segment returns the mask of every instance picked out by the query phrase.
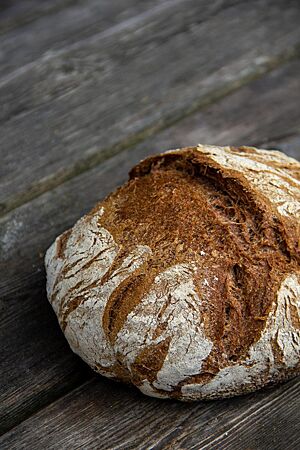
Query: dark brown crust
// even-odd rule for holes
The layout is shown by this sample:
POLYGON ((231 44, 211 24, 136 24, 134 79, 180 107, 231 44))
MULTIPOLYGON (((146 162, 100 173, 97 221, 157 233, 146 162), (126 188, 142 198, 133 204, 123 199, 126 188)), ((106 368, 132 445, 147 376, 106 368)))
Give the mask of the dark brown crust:
MULTIPOLYGON (((152 257, 138 271, 127 278, 111 297, 106 306, 103 323, 108 338, 113 342, 128 315, 148 291, 156 274, 176 264, 197 261, 198 269, 194 282, 202 298, 201 313, 206 318, 205 325, 206 335, 214 342, 214 348, 202 367, 205 377, 200 375, 202 382, 208 381, 221 369, 247 356, 250 346, 259 339, 279 287, 286 273, 290 273, 299 268, 299 231, 292 220, 284 220, 268 200, 258 193, 242 175, 233 170, 224 170, 214 161, 194 148, 188 148, 181 151, 151 157, 131 169, 129 181, 101 203, 105 211, 100 223, 112 233, 124 256, 128 254, 135 245, 148 245, 153 251, 152 257), (209 281, 206 289, 202 282, 204 277, 209 281), (201 250, 206 253, 205 261, 201 254, 201 250)), ((166 343, 156 348, 148 347, 134 364, 135 379, 138 385, 139 372, 147 371, 147 379, 151 381, 163 363, 167 347, 166 343)), ((299 170, 284 162, 281 168, 295 176, 299 176, 299 170)), ((255 149, 243 147, 232 151, 256 156, 255 149)), ((198 380, 199 375, 191 376, 191 382, 198 380)))
POLYGON ((72 229, 68 229, 70 230, 67 230, 62 234, 59 236, 57 244, 57 252, 56 257, 61 259, 64 258, 64 253, 67 241, 72 231, 72 229))

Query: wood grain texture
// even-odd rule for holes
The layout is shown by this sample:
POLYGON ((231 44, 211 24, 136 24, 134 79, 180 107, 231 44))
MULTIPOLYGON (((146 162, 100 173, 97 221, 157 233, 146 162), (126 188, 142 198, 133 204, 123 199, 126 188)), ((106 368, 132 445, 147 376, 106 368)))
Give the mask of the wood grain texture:
MULTIPOLYGON (((60 2, 31 1, 18 2, 6 9, 6 22, 9 17, 13 17, 16 23, 16 27, 1 36, 0 69, 0 78, 8 75, 27 65, 40 58, 59 50, 80 40, 101 32, 108 28, 118 26, 125 21, 131 20, 135 16, 144 12, 164 2, 164 0, 147 0, 142 2, 138 0, 128 0, 120 2, 113 2, 109 0, 95 0, 60 2), (36 19, 22 23, 27 13, 27 21, 33 15, 37 15, 36 19)), ((0 34, 5 22, 5 9, 0 16, 0 34)))
POLYGON ((24 0, 21 2, 17 0, 2 0, 0 6, 0 35, 12 29, 16 29, 25 24, 31 23, 41 16, 52 14, 52 13, 71 5, 77 4, 80 0, 50 0, 46 1, 32 0, 24 0))
POLYGON ((0 434, 26 418, 43 405, 48 404, 92 376, 92 372, 81 360, 71 353, 67 343, 61 339, 61 333, 54 314, 44 300, 45 280, 42 278, 30 287, 25 289, 7 302, 13 301, 14 307, 1 299, 1 319, 3 319, 0 335, 1 343, 1 383, 0 394, 1 398, 0 415, 0 434))
POLYGON ((145 397, 131 388, 113 383, 105 379, 96 379, 89 382, 30 418, 0 438, 0 445, 3 450, 20 449, 88 449, 153 449, 157 450, 172 449, 187 449, 192 450, 205 449, 268 450, 295 449, 299 441, 300 397, 300 380, 293 380, 276 388, 238 398, 216 402, 186 404, 173 401, 165 401, 145 397), (291 432, 284 431, 287 427, 291 432))
POLYGON ((2 79, 0 89, 2 102, 0 147, 2 164, 1 168, 0 201, 3 213, 98 163, 105 158, 186 115, 208 102, 229 92, 284 60, 296 55, 300 39, 299 19, 300 11, 298 1, 262 0, 251 2, 209 2, 190 0, 171 0, 158 6, 113 30, 101 32, 37 60, 15 74, 2 79))
POLYGON ((127 173, 133 164, 150 154, 167 149, 201 142, 215 144, 248 144, 266 141, 271 142, 276 146, 276 137, 280 139, 280 147, 286 146, 292 156, 299 156, 299 148, 288 143, 295 142, 297 130, 299 137, 300 121, 298 111, 299 103, 296 94, 300 62, 292 62, 243 88, 197 114, 189 117, 133 148, 123 152, 91 170, 48 192, 6 215, 0 222, 1 261, 0 302, 1 314, 0 341, 5 343, 0 366, 2 376, 0 388, 0 420, 3 432, 32 413, 55 399, 91 374, 83 363, 69 350, 46 298, 43 264, 44 253, 55 237, 112 190, 127 179, 127 173), (290 140, 282 141, 282 133, 295 133, 290 140))

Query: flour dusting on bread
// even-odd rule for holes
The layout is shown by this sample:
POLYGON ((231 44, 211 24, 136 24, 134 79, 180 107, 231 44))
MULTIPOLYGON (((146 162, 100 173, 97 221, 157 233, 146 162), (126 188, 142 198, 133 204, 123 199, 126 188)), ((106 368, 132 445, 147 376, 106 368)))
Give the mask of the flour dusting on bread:
POLYGON ((112 193, 72 227, 57 238, 48 251, 45 260, 47 275, 47 294, 71 348, 100 374, 134 384, 145 394, 160 398, 177 398, 183 400, 219 398, 241 394, 300 374, 300 253, 299 249, 300 227, 300 163, 276 151, 259 150, 252 147, 223 147, 199 145, 167 152, 145 159, 131 170, 129 181, 112 193))

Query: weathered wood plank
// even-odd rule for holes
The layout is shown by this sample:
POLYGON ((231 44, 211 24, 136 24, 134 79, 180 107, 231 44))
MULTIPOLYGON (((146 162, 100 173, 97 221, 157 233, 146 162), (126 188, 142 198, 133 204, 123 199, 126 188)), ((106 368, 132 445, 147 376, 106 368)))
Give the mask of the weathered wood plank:
POLYGON ((0 34, 2 34, 9 30, 20 27, 25 24, 31 23, 38 18, 42 16, 47 15, 79 2, 81 0, 52 0, 48 1, 32 0, 22 0, 22 3, 18 0, 2 0, 0 4, 0 34))
POLYGON ((186 404, 174 401, 165 401, 144 397, 133 389, 99 378, 84 385, 27 420, 2 437, 0 443, 2 449, 68 449, 90 448, 105 449, 153 449, 157 450, 170 449, 184 449, 195 450, 202 449, 267 450, 296 449, 295 443, 299 442, 300 398, 300 379, 293 380, 276 388, 237 398, 220 401, 201 402, 186 404), (287 425, 290 433, 285 432, 287 425))
POLYGON ((297 52, 300 39, 300 9, 297 1, 273 0, 246 1, 235 3, 227 2, 213 14, 220 2, 210 2, 191 0, 171 0, 112 32, 104 32, 40 59, 21 70, 15 75, 1 80, 0 95, 2 100, 0 147, 2 176, 0 186, 0 202, 2 211, 7 211, 96 164, 111 154, 171 123, 217 97, 225 94, 297 52))
POLYGON ((215 416, 209 423, 203 423, 197 411, 191 415, 184 425, 184 429, 175 429, 173 437, 171 433, 153 448, 156 450, 161 450, 165 448, 175 449, 204 450, 217 450, 221 449, 240 450, 277 450, 298 448, 300 427, 299 423, 300 389, 300 382, 299 378, 271 390, 262 391, 251 396, 229 400, 227 405, 215 405, 214 410, 215 416), (219 408, 222 410, 220 415, 219 408))
POLYGON ((134 163, 149 154, 165 149, 194 144, 198 142, 222 144, 254 144, 264 143, 270 148, 278 143, 290 155, 300 159, 300 150, 297 141, 300 130, 299 103, 296 93, 300 88, 300 81, 298 75, 300 68, 300 61, 293 61, 244 87, 220 101, 189 117, 138 145, 134 149, 123 152, 118 156, 110 159, 90 171, 77 177, 61 187, 43 195, 38 199, 7 215, 1 222, 2 258, 6 260, 6 270, 4 276, 5 283, 0 285, 1 294, 9 293, 9 288, 15 289, 23 271, 28 267, 31 273, 31 264, 38 264, 37 254, 32 253, 32 245, 37 246, 37 252, 43 254, 45 247, 55 235, 71 225, 77 217, 92 207, 95 202, 107 194, 127 177, 127 172, 134 163), (293 135, 290 139, 285 136, 286 146, 282 142, 282 135, 293 135), (20 239, 20 233, 24 239, 16 245, 20 239), (18 278, 10 278, 15 273, 18 278), (289 140, 296 145, 288 144, 289 140))
POLYGON ((0 69, 0 78, 21 67, 28 64, 44 55, 49 55, 53 52, 106 29, 121 23, 158 5, 164 3, 165 0, 146 0, 142 2, 138 0, 124 0, 120 2, 113 2, 109 0, 93 0, 61 2, 37 1, 31 2, 27 1, 17 2, 6 11, 6 21, 5 12, 0 15, 0 35, 3 27, 8 20, 15 21, 15 28, 1 36, 0 69), (32 22, 22 24, 24 17, 39 14, 43 13, 32 22))
MULTIPOLYGON (((13 211, 0 221, 0 278, 0 304, 1 312, 0 341, 5 343, 0 364, 1 379, 0 388, 0 421, 4 431, 39 408, 52 401, 86 376, 90 376, 90 372, 82 373, 85 367, 67 348, 64 338, 60 332, 53 313, 46 299, 44 286, 43 255, 55 236, 74 223, 76 219, 127 178, 127 172, 133 164, 145 156, 158 151, 199 142, 221 144, 250 144, 278 138, 284 134, 300 132, 299 106, 295 91, 297 86, 300 62, 292 62, 243 88, 197 114, 189 117, 132 149, 123 152, 100 165, 13 211)), ((280 140, 280 146, 286 145, 280 140)))
POLYGON ((94 375, 89 369, 79 358, 71 354, 67 343, 61 339, 61 333, 57 326, 57 322, 52 311, 45 302, 45 282, 42 278, 29 289, 25 288, 22 293, 18 293, 13 301, 14 308, 9 304, 10 300, 1 299, 1 315, 2 327, 0 332, 1 350, 1 380, 0 395, 1 399, 0 414, 0 434, 26 418, 43 405, 48 404, 94 375))

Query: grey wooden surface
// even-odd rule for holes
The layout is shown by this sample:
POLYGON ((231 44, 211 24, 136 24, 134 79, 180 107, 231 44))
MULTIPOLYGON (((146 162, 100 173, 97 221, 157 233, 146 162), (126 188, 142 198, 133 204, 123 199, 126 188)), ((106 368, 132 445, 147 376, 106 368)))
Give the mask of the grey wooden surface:
POLYGON ((0 138, 0 158, 7 169, 1 178, 0 191, 0 207, 3 213, 98 163, 111 154, 130 146, 147 135, 170 124, 216 98, 222 96, 284 61, 297 55, 300 41, 300 13, 298 1, 274 0, 241 1, 165 0, 139 14, 113 27, 101 31, 72 44, 51 50, 29 63, 0 78, 0 93, 1 99, 0 122, 2 132, 0 138))
POLYGON ((298 379, 266 391, 226 401, 189 404, 156 400, 144 397, 135 390, 98 377, 70 351, 46 299, 43 257, 52 240, 113 189, 125 181, 130 167, 142 158, 160 150, 198 143, 254 145, 281 149, 300 160, 300 60, 300 6, 298 1, 257 1, 127 0, 122 2, 103 0, 7 1, 0 5, 0 195, 1 207, 0 230, 0 344, 0 411, 0 449, 138 448, 173 449, 295 449, 300 447, 300 407, 298 379))

